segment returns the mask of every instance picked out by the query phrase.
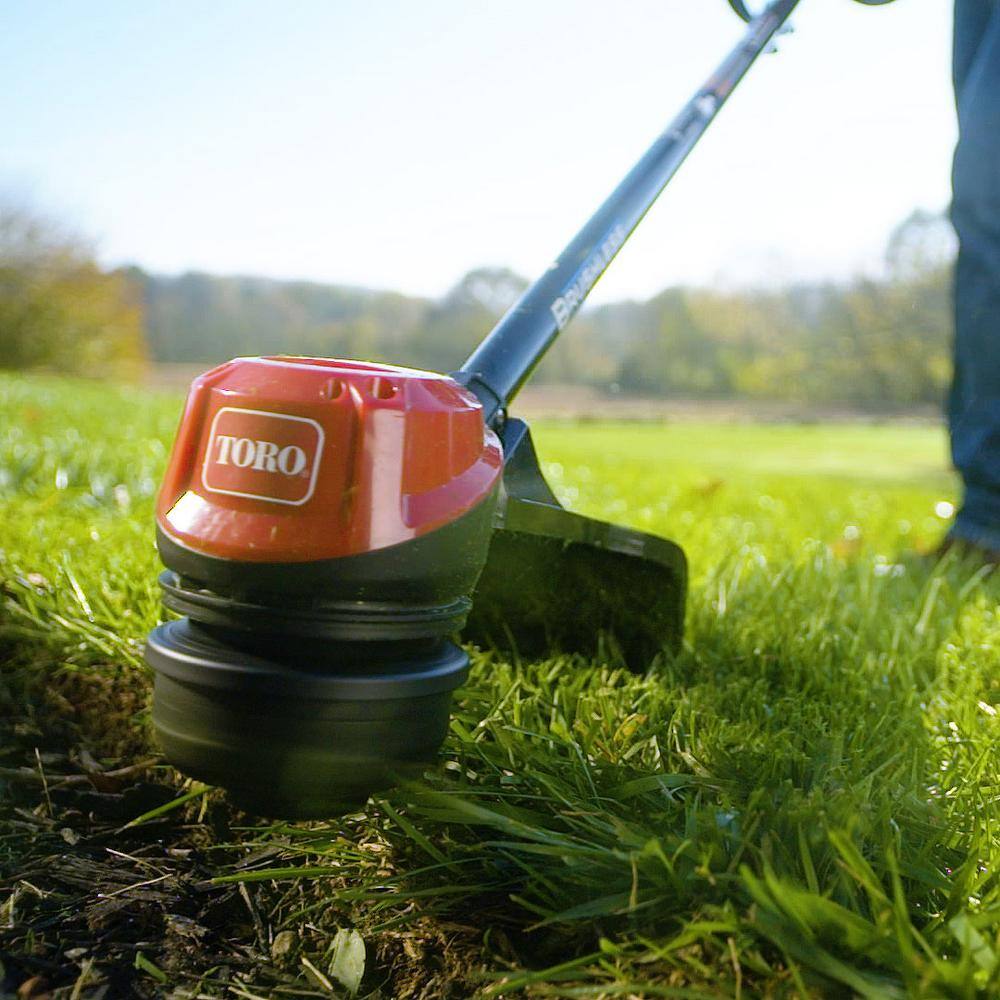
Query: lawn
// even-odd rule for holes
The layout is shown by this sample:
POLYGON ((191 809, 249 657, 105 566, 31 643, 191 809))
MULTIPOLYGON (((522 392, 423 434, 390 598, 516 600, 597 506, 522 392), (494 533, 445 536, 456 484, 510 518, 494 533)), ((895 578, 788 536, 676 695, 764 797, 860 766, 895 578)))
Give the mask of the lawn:
POLYGON ((939 428, 888 425, 726 426, 549 422, 536 430, 551 484, 570 507, 675 538, 688 552, 692 575, 685 648, 641 675, 568 657, 517 665, 484 650, 459 697, 440 766, 349 816, 311 824, 274 823, 236 812, 222 793, 188 781, 156 758, 146 718, 149 678, 140 656, 143 637, 160 616, 151 504, 179 413, 179 398, 50 379, 0 380, 0 939, 5 995, 291 997, 342 995, 366 952, 361 997, 994 996, 1000 994, 1000 787, 1000 583, 972 565, 927 556, 943 533, 956 494, 939 428))

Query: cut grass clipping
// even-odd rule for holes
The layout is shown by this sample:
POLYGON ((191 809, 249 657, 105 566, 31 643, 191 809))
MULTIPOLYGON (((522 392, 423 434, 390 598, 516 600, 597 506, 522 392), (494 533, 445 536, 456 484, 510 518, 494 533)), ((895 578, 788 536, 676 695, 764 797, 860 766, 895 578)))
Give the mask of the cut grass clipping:
POLYGON ((635 677, 613 663, 564 658, 516 664, 482 651, 459 698, 440 766, 349 817, 313 824, 270 824, 233 811, 222 793, 185 780, 155 757, 146 718, 149 678, 140 656, 143 637, 160 616, 151 504, 179 412, 179 399, 53 379, 0 380, 0 649, 3 654, 0 845, 4 990, 23 996, 120 996, 645 997, 762 995, 983 996, 1000 993, 998 754, 1000 750, 1000 628, 997 580, 952 556, 939 563, 924 557, 945 530, 954 495, 939 429, 892 426, 745 427, 550 423, 536 429, 547 472, 564 501, 577 509, 673 537, 688 550, 693 576, 685 650, 635 677))

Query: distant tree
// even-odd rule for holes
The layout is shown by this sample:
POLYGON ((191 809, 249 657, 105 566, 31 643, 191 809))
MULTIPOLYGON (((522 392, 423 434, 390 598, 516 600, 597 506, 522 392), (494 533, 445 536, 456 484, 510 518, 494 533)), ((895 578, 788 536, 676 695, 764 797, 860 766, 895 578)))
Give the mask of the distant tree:
POLYGON ((528 286, 526 279, 507 268, 491 267, 481 267, 468 272, 446 295, 442 303, 446 308, 462 310, 471 309, 482 309, 497 320, 518 299, 528 286))
POLYGON ((892 279, 906 281, 924 276, 930 272, 937 272, 950 267, 957 252, 957 238, 949 220, 944 214, 917 209, 895 228, 889 236, 885 252, 885 263, 892 279))
MULTIPOLYGON (((950 376, 950 272, 955 240, 944 217, 923 211, 911 214, 892 232, 885 249, 885 272, 878 277, 838 283, 795 283, 783 288, 723 290, 675 286, 644 302, 619 302, 581 311, 534 375, 537 381, 619 387, 623 392, 689 397, 763 399, 849 405, 872 410, 937 402, 950 376)), ((478 268, 467 273, 439 300, 338 285, 189 273, 171 277, 151 275, 136 268, 123 275, 100 275, 84 249, 27 216, 7 216, 1 244, 11 265, 0 300, 0 365, 55 365, 59 344, 69 359, 57 365, 81 364, 87 356, 82 343, 103 344, 101 338, 81 338, 60 309, 66 295, 27 295, 22 275, 30 273, 36 291, 45 275, 58 273, 64 293, 72 289, 68 273, 102 281, 139 289, 150 352, 155 361, 213 364, 239 354, 301 354, 379 360, 445 372, 456 368, 523 292, 527 282, 507 268, 478 268), (40 329, 42 322, 69 335, 38 340, 8 332, 40 329)), ((85 296, 74 291, 73 320, 83 322, 85 296)))
POLYGON ((620 365, 618 381, 624 390, 646 394, 671 394, 698 397, 716 397, 732 394, 732 377, 724 365, 716 328, 705 324, 698 314, 696 294, 684 288, 673 288, 663 292, 646 304, 652 314, 651 321, 644 324, 647 331, 620 365))
POLYGON ((17 369, 34 368, 79 374, 125 377, 135 376, 146 362, 141 310, 136 290, 125 273, 101 271, 85 243, 60 231, 56 225, 23 207, 0 203, 0 367, 17 369))
POLYGON ((150 353, 155 362, 216 364, 239 354, 296 354, 356 358, 404 360, 431 304, 428 300, 394 293, 300 281, 284 281, 255 277, 227 277, 191 272, 175 276, 153 275, 134 267, 129 274, 141 293, 150 353))
POLYGON ((445 371, 456 369, 527 286, 526 280, 505 268, 480 268, 469 272, 438 302, 429 309, 420 328, 409 345, 407 362, 432 370, 445 371))

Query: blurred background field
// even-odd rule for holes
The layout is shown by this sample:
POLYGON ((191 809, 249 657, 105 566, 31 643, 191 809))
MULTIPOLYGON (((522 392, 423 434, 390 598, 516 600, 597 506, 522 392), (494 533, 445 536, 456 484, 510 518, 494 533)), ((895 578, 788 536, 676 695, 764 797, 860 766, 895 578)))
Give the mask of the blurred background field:
MULTIPOLYGON (((886 247, 884 272, 878 277, 726 291, 684 286, 670 287, 648 300, 611 303, 586 310, 543 363, 530 388, 543 409, 575 415, 657 416, 704 406, 708 411, 745 417, 835 417, 856 413, 933 415, 949 381, 951 229, 942 217, 919 210, 897 227, 886 247)), ((66 235, 57 224, 26 208, 0 203, 0 368, 56 371, 181 389, 199 371, 238 355, 295 354, 364 358, 442 371, 455 370, 528 283, 505 267, 470 270, 443 298, 434 299, 334 285, 193 273, 164 278, 135 267, 102 270, 83 239, 66 235)))

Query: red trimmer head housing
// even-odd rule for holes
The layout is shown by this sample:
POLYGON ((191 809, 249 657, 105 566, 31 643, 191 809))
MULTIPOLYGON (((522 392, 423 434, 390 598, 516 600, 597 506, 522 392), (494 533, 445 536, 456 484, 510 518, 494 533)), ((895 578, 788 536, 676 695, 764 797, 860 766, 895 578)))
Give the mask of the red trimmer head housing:
POLYGON ((290 564, 343 558, 406 542, 428 534, 489 501, 499 481, 503 459, 497 434, 484 426, 479 399, 446 376, 385 365, 311 358, 239 358, 204 374, 193 383, 157 505, 157 524, 165 538, 203 558, 267 564, 290 564))
POLYGON ((432 757, 445 736, 451 691, 465 679, 469 657, 448 638, 465 625, 471 593, 488 554, 503 458, 497 435, 484 424, 481 404, 473 394, 446 376, 375 364, 299 358, 244 358, 201 375, 192 386, 157 506, 158 545, 167 570, 161 578, 166 606, 189 617, 163 625, 151 635, 146 656, 156 670, 154 723, 169 759, 193 775, 228 787, 248 808, 271 814, 310 815, 356 804, 410 763, 432 757))

